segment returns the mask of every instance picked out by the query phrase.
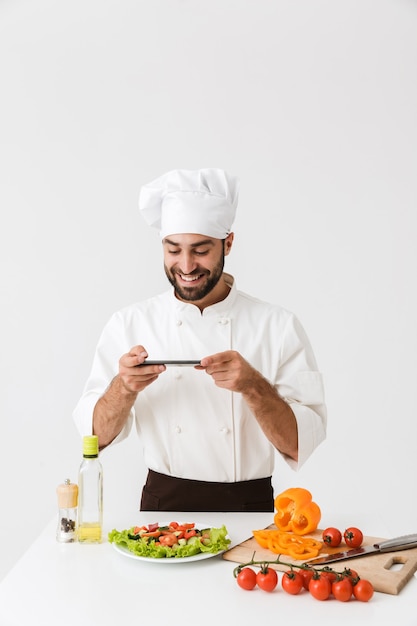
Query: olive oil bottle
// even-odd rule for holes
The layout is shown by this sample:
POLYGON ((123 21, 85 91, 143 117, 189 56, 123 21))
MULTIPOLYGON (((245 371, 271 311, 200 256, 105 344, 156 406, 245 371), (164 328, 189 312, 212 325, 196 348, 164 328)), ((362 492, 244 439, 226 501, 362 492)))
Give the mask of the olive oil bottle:
POLYGON ((79 468, 78 485, 78 522, 77 537, 79 542, 84 543, 100 543, 102 539, 103 507, 103 472, 101 463, 99 459, 98 440, 97 436, 93 435, 83 437, 83 459, 79 468))

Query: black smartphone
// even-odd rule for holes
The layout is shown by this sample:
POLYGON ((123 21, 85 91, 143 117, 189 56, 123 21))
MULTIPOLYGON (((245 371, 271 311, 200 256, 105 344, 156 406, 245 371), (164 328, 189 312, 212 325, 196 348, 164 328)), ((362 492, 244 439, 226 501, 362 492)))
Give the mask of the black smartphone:
POLYGON ((192 366, 199 365, 201 361, 195 360, 147 360, 142 363, 139 367, 147 365, 160 365, 160 364, 168 366, 192 366))

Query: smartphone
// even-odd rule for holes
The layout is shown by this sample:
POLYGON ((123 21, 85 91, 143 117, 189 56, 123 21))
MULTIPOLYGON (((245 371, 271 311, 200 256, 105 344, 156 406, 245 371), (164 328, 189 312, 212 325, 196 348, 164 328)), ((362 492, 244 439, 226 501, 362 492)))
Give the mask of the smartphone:
POLYGON ((149 365, 156 365, 177 366, 192 366, 199 365, 201 361, 195 360, 147 360, 138 367, 149 365))

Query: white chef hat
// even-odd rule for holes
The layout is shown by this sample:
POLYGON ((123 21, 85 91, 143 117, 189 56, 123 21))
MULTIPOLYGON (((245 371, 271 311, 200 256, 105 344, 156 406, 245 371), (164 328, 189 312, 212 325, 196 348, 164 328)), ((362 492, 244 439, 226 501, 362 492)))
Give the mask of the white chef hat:
POLYGON ((236 177, 228 175, 225 171, 220 169, 209 168, 197 170, 174 170, 167 173, 142 187, 139 196, 139 208, 146 222, 151 226, 159 229, 161 238, 168 235, 184 233, 193 233, 205 235, 215 238, 224 239, 230 232, 235 216, 238 200, 239 181, 236 177))

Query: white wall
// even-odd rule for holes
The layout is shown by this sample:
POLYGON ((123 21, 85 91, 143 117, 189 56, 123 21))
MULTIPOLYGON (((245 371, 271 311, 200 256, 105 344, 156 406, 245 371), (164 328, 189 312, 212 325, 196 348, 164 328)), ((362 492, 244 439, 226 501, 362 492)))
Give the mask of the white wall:
MULTIPOLYGON (((378 512, 392 535, 417 530, 416 491, 417 303, 416 299, 417 3, 408 0, 99 0, 0 0, 0 111, 1 301, 0 486, 1 492, 0 577, 4 575, 56 512, 55 487, 67 476, 75 480, 82 449, 71 416, 88 373, 98 333, 113 310, 166 288, 159 241, 138 216, 137 195, 142 184, 172 168, 222 167, 241 177, 241 194, 234 250, 226 268, 237 276, 239 288, 295 310, 309 334, 325 378, 329 416, 328 439, 297 475, 278 462, 275 480, 278 489, 299 485, 310 488, 319 504, 330 497, 334 507, 346 509, 347 523, 352 502, 378 512)), ((144 469, 135 440, 104 452, 107 511, 122 502, 138 501, 144 469)), ((330 506, 323 511, 326 524, 332 522, 330 506)))

